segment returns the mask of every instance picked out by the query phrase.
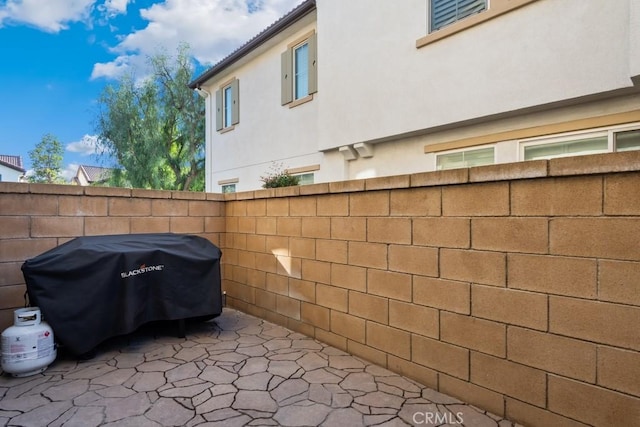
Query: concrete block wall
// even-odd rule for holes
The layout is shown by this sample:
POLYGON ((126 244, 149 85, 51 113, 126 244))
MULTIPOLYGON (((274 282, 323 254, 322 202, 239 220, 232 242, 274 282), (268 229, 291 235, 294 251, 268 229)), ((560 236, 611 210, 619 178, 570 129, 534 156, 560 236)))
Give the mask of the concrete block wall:
POLYGON ((529 426, 639 425, 640 421, 640 152, 630 152, 521 163, 250 192, 226 195, 226 232, 223 245, 224 285, 231 306, 296 330, 415 379, 438 390, 529 426))
POLYGON ((637 425, 640 413, 640 152, 628 152, 274 189, 225 195, 213 194, 8 183, 0 183, 0 329, 11 325, 14 308, 23 306, 24 282, 20 268, 23 261, 77 236, 121 233, 176 232, 203 235, 222 248, 223 285, 230 306, 288 327, 417 380, 433 388, 529 426, 637 425))
POLYGON ((25 289, 24 278, 20 269, 23 262, 76 237, 94 235, 169 232, 194 234, 202 236, 219 246, 225 230, 224 203, 222 195, 199 193, 143 190, 96 187, 16 183, 0 183, 0 331, 13 324, 13 313, 16 308, 23 307, 25 289))

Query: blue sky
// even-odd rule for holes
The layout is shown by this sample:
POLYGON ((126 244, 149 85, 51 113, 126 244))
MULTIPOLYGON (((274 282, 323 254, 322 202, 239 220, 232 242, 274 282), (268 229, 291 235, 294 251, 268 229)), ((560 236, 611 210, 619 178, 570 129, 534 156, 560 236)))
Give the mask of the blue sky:
POLYGON ((181 42, 188 43, 201 71, 214 64, 297 5, 300 0, 0 0, 0 154, 22 156, 25 168, 31 168, 29 153, 46 133, 56 136, 65 148, 64 161, 65 177, 72 178, 79 165, 100 165, 100 161, 94 154, 96 101, 106 84, 115 82, 122 72, 132 70, 141 78, 146 74, 146 59, 161 49, 173 53, 181 42))

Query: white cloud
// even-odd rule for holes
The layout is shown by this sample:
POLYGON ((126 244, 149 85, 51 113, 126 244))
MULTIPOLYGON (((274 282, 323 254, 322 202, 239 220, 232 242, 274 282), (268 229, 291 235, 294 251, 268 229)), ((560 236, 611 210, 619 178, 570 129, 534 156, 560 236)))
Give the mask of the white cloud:
POLYGON ((200 63, 207 64, 216 63, 244 43, 256 35, 299 4, 303 0, 165 0, 140 11, 141 17, 149 22, 145 28, 132 32, 121 39, 120 43, 112 48, 112 52, 118 55, 114 62, 95 64, 92 75, 93 79, 100 77, 116 77, 123 69, 123 64, 136 62, 141 68, 148 57, 163 49, 173 53, 181 41, 189 44, 191 52, 200 63), (145 60, 132 60, 135 55, 145 60))
POLYGON ((111 62, 94 64, 91 76, 92 80, 103 77, 110 78, 116 78, 126 71, 130 69, 132 60, 133 61, 139 58, 126 55, 121 55, 111 62))
MULTIPOLYGON (((78 153, 83 156, 87 156, 89 155, 96 154, 98 136, 94 135, 84 135, 81 140, 67 144, 66 150, 70 152, 78 153)), ((77 170, 77 164, 76 167, 77 170)))
POLYGON ((84 21, 89 17, 92 7, 96 0, 7 0, 5 5, 0 5, 0 28, 6 23, 22 23, 34 26, 44 31, 55 33, 68 28, 68 24, 73 22, 84 21))
POLYGON ((110 16, 115 16, 121 14, 126 13, 127 6, 130 2, 130 0, 105 0, 103 7, 105 12, 110 16))
POLYGON ((60 174, 65 180, 66 181, 70 181, 76 176, 78 169, 80 165, 75 163, 69 163, 62 171, 61 169, 60 174))

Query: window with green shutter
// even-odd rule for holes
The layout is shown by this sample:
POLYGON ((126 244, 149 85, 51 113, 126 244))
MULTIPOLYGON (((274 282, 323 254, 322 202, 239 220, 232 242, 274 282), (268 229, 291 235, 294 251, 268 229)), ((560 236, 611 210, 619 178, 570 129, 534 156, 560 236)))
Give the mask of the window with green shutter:
POLYGON ((305 99, 317 91, 317 38, 315 32, 307 38, 289 47, 281 56, 281 105, 287 105, 296 101, 305 99))
POLYGON ((232 129, 234 125, 239 124, 239 80, 235 78, 220 87, 216 92, 216 130, 220 131, 232 129))
POLYGON ((431 31, 435 31, 455 22, 477 13, 481 12, 487 9, 487 0, 430 0, 430 13, 431 31))

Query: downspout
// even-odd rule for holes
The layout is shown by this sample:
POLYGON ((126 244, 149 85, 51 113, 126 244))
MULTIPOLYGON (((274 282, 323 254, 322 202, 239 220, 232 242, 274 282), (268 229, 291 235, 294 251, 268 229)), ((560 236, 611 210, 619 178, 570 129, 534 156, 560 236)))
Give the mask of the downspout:
POLYGON ((213 108, 212 104, 213 100, 211 93, 201 87, 196 87, 195 89, 198 94, 205 99, 205 192, 213 192, 212 171, 212 163, 213 159, 212 146, 212 121, 210 119, 213 108))

